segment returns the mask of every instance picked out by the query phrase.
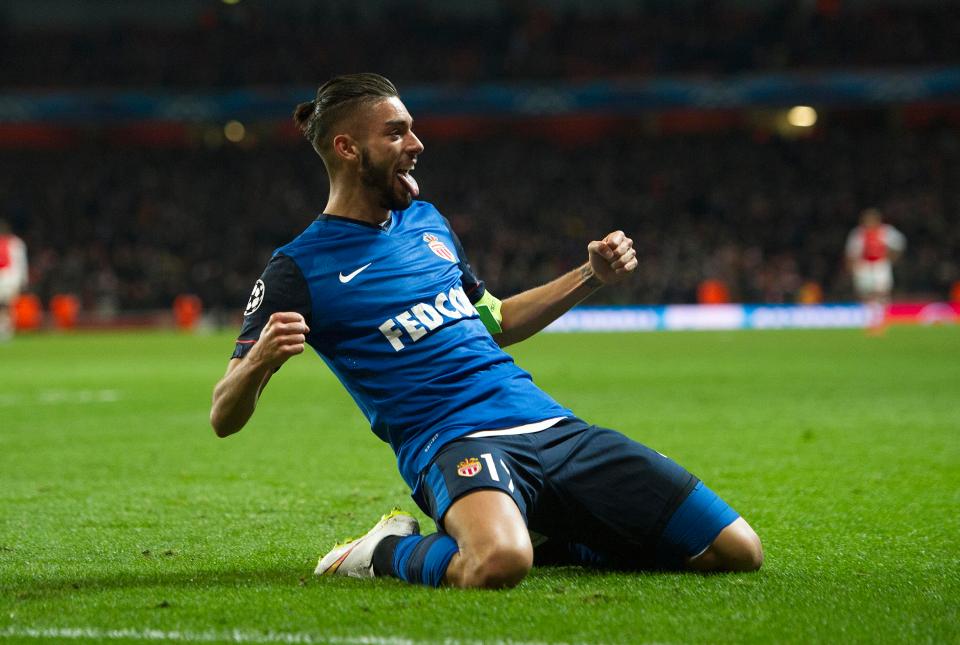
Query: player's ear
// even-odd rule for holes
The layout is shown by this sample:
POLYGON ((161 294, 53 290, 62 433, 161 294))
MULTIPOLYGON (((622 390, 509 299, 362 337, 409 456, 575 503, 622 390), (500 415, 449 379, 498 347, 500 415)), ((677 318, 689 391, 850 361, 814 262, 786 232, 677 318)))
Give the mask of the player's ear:
POLYGON ((332 145, 334 153, 338 159, 346 161, 358 161, 360 156, 360 148, 356 140, 350 134, 338 134, 333 139, 332 145))

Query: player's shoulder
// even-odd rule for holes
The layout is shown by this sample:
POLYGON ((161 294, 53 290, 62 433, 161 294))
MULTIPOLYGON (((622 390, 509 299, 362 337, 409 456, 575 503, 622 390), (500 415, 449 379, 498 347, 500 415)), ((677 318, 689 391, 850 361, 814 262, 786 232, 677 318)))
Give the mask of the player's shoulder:
POLYGON ((307 253, 312 254, 322 252, 326 249, 333 249, 347 237, 354 233, 354 227, 348 226, 338 226, 339 221, 347 218, 334 218, 330 216, 320 215, 297 236, 274 251, 274 258, 278 255, 284 255, 295 260, 307 253))
POLYGON ((400 218, 398 224, 402 225, 404 229, 412 227, 417 228, 436 229, 453 231, 448 220, 433 203, 416 200, 407 209, 395 214, 400 218))
POLYGON ((288 285, 300 285, 305 283, 304 273, 296 259, 281 248, 276 251, 268 261, 261 277, 262 281, 267 279, 288 285))
POLYGON ((445 219, 436 206, 430 202, 419 200, 414 200, 409 207, 399 213, 400 216, 404 218, 414 217, 419 218, 428 217, 441 219, 445 219))

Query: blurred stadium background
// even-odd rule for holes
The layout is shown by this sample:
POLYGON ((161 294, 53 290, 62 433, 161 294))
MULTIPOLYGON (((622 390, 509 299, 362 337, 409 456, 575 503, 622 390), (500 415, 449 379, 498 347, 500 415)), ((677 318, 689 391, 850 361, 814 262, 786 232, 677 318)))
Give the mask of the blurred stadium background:
MULTIPOLYGON (((300 231, 326 202, 323 166, 289 123, 292 108, 332 74, 377 70, 396 82, 427 147, 417 171, 425 198, 437 204, 458 230, 477 270, 499 294, 508 295, 580 263, 586 241, 619 226, 634 236, 642 259, 638 277, 623 289, 607 290, 590 303, 649 305, 725 300, 747 303, 847 302, 855 300, 843 262, 844 239, 863 207, 875 205, 907 236, 909 247, 896 269, 896 299, 918 303, 960 298, 960 3, 944 0, 653 0, 419 1, 189 0, 142 2, 5 0, 0 11, 0 214, 26 242, 30 258, 29 291, 46 311, 57 294, 75 297, 77 324, 169 324, 171 305, 179 295, 187 315, 199 305, 210 323, 233 325, 270 251, 300 231)), ((72 319, 69 297, 62 320, 72 319)))

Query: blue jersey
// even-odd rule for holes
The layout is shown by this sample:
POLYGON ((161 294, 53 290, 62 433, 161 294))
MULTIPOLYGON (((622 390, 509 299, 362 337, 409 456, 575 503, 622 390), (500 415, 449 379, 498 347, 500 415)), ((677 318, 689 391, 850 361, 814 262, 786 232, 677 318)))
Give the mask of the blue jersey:
POLYGON ((233 357, 243 357, 256 340, 272 312, 299 311, 311 330, 306 339, 348 390, 368 420, 374 432, 395 450, 401 475, 416 494, 419 474, 446 443, 474 431, 515 426, 572 414, 537 387, 527 373, 497 346, 472 305, 484 295, 484 284, 475 277, 447 220, 430 203, 415 201, 405 211, 394 211, 384 227, 341 217, 323 214, 293 241, 277 250, 254 289, 233 357))

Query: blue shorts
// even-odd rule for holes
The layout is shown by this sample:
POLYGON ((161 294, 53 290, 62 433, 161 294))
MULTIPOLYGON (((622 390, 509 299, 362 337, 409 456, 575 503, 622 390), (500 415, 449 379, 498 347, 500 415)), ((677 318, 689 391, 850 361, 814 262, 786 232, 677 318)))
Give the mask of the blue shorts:
POLYGON ((479 489, 498 489, 511 496, 525 518, 535 545, 536 564, 586 563, 621 569, 644 569, 681 568, 688 558, 702 552, 738 515, 698 479, 669 458, 612 430, 593 426, 573 417, 537 433, 477 438, 464 437, 444 446, 430 465, 421 473, 422 509, 434 519, 442 531, 444 516, 455 499, 479 489))

